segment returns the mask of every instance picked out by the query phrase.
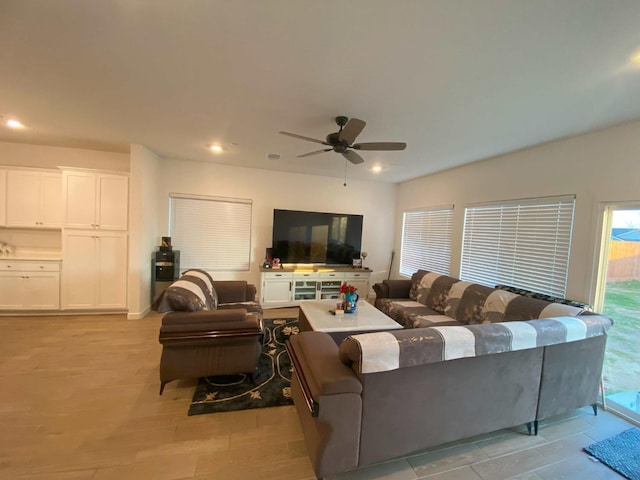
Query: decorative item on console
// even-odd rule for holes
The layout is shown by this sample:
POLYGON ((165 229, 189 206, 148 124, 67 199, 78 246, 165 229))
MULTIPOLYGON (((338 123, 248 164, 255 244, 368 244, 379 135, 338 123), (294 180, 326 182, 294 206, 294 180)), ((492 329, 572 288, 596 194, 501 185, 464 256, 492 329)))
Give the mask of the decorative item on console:
POLYGON ((357 303, 359 299, 359 295, 356 288, 352 285, 348 285, 346 282, 342 284, 340 291, 344 298, 343 303, 344 309, 344 313, 354 313, 357 307, 357 303))
POLYGON ((166 237, 162 236, 161 244, 159 248, 159 251, 163 252, 167 252, 172 250, 172 248, 171 237, 166 237))

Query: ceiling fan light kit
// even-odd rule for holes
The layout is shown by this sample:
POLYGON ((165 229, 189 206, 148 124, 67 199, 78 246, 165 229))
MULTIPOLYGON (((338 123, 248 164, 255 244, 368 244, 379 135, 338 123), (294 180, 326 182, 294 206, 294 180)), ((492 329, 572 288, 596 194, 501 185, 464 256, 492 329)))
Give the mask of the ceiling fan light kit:
POLYGON ((325 141, 292 133, 281 131, 279 133, 285 135, 304 140, 324 145, 330 148, 313 151, 296 157, 301 158, 331 151, 338 153, 344 156, 346 160, 354 164, 360 164, 365 161, 355 150, 385 151, 402 150, 406 149, 406 143, 400 142, 376 142, 354 143, 356 139, 367 125, 365 121, 355 118, 349 118, 345 116, 336 116, 335 121, 339 128, 338 132, 328 134, 325 141))

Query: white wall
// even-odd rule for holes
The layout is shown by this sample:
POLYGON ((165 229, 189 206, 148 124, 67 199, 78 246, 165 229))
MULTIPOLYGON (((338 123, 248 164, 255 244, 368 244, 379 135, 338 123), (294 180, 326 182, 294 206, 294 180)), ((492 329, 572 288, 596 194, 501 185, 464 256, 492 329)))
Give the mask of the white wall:
POLYGON ((158 214, 157 189, 159 165, 160 159, 155 153, 140 145, 131 145, 131 162, 129 182, 129 250, 128 312, 128 318, 134 319, 141 318, 149 311, 151 302, 151 263, 152 253, 159 244, 158 225, 158 214))
POLYGON ((396 185, 350 180, 345 188, 341 179, 252 169, 190 161, 162 159, 159 173, 158 202, 160 206, 158 221, 160 235, 168 235, 168 193, 184 193, 249 199, 253 200, 252 217, 252 241, 251 268, 249 272, 214 272, 214 279, 245 279, 259 287, 260 273, 259 266, 265 255, 265 249, 271 246, 273 212, 274 208, 359 214, 364 214, 362 249, 368 253, 366 265, 373 270, 372 282, 386 277, 393 242, 395 210, 396 185))
POLYGON ((46 168, 54 169, 60 166, 118 171, 129 171, 129 154, 116 153, 72 148, 46 146, 4 142, 0 142, 0 165, 46 168))
MULTIPOLYGON (((549 143, 399 184, 395 236, 396 253, 400 254, 402 212, 407 209, 448 204, 455 204, 451 276, 459 276, 462 233, 465 205, 472 203, 569 194, 576 194, 576 203, 567 292, 567 297, 588 302, 593 302, 596 272, 595 259, 599 251, 601 203, 640 200, 640 122, 632 122, 612 128, 549 143)), ((399 261, 394 264, 394 277, 398 274, 399 261)))

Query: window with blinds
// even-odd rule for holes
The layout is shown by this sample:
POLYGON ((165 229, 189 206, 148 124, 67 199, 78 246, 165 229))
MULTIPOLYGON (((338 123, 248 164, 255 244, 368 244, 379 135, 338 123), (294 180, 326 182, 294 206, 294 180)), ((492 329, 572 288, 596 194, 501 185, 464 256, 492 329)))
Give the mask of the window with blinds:
POLYGON ((170 194, 170 222, 169 229, 173 247, 181 252, 181 269, 190 268, 199 268, 212 271, 249 271, 250 265, 252 200, 248 200, 201 196, 170 194))
POLYGON ((418 270, 422 269, 448 275, 450 271, 451 245, 453 210, 453 206, 430 209, 409 211, 403 213, 403 222, 400 264, 400 275, 410 276, 418 270))
POLYGON ((565 297, 575 199, 571 196, 527 200, 467 207, 465 213, 460 279, 493 287, 497 284, 504 284, 554 296, 565 297))

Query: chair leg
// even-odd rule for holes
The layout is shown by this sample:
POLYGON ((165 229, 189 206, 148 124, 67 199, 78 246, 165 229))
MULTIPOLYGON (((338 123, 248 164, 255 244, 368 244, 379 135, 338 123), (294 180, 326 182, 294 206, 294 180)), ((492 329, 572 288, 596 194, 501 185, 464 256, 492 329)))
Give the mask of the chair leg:
POLYGON ((532 431, 532 422, 527 422, 526 424, 527 430, 529 435, 531 435, 532 431))
POLYGON ((598 414, 597 403, 595 403, 591 405, 592 408, 595 416, 599 415, 598 414))
POLYGON ((534 435, 537 436, 538 434, 538 428, 539 424, 538 420, 535 420, 534 423, 534 435))
POLYGON ((161 382, 160 391, 159 390, 159 395, 162 395, 163 393, 164 388, 168 382, 161 382))

